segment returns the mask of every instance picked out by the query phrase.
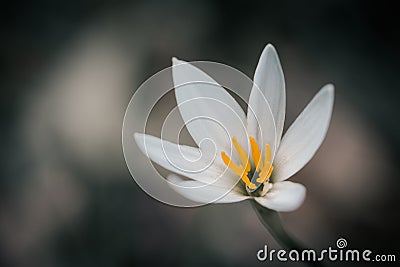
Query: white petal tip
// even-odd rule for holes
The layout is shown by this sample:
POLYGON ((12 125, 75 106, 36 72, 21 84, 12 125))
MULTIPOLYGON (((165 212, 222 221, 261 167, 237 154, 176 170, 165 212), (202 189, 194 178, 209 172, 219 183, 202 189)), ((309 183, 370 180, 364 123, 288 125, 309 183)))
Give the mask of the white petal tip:
POLYGON ((179 59, 175 57, 172 57, 172 64, 174 65, 183 64, 181 63, 186 63, 186 62, 179 59))
POLYGON ((270 43, 268 43, 265 48, 266 49, 270 49, 275 50, 275 47, 270 43))
POLYGON ((137 145, 142 152, 142 153, 146 154, 146 152, 144 142, 145 134, 141 133, 137 133, 137 132, 133 134, 134 138, 134 139, 137 145))
POLYGON ((265 47, 262 54, 270 55, 274 55, 277 56, 277 52, 274 46, 270 43, 268 43, 265 47))
POLYGON ((138 142, 140 138, 144 136, 144 134, 135 132, 134 134, 134 138, 136 142, 138 142))
POLYGON ((329 94, 333 94, 334 92, 334 85, 332 84, 325 84, 327 85, 323 86, 321 90, 327 91, 329 94))
POLYGON ((324 99, 326 99, 330 105, 333 105, 334 99, 334 90, 335 92, 334 85, 332 84, 328 84, 324 86, 323 86, 318 94, 319 95, 324 99))

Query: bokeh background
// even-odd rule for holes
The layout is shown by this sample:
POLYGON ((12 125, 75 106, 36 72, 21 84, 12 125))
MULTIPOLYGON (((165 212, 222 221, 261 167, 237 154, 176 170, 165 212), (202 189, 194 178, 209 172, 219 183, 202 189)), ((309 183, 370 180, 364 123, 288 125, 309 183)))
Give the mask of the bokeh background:
POLYGON ((307 198, 300 210, 282 215, 287 230, 311 247, 318 249, 334 246, 339 237, 347 238, 349 248, 370 249, 377 253, 398 255, 399 229, 399 184, 400 130, 398 104, 400 97, 399 67, 400 53, 398 10, 387 1, 245 1, 241 3, 230 1, 138 1, 116 0, 54 1, 38 0, 22 2, 7 2, 2 4, 0 30, 1 101, 0 260, 0 266, 154 266, 257 266, 256 252, 266 244, 273 249, 279 247, 259 222, 249 203, 217 205, 186 209, 171 207, 156 201, 140 190, 131 177, 124 161, 121 142, 121 128, 125 109, 136 88, 154 73, 170 65, 172 55, 187 60, 212 60, 230 65, 252 77, 259 56, 266 43, 272 42, 278 50, 286 77, 288 106, 286 128, 323 84, 330 82, 336 85, 336 99, 333 118, 326 140, 312 161, 292 179, 307 185, 307 198))

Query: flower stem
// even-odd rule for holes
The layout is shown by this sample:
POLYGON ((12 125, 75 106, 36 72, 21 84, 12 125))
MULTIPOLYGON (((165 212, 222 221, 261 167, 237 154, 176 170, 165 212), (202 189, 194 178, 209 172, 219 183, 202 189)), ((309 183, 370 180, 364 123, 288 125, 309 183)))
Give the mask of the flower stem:
MULTIPOLYGON (((273 210, 264 207, 259 204, 255 201, 251 201, 252 205, 256 212, 260 220, 265 227, 279 244, 284 248, 288 250, 297 250, 299 253, 306 249, 304 245, 303 245, 289 234, 282 225, 281 220, 279 213, 273 210)), ((317 266, 321 267, 324 266, 321 261, 308 261, 304 262, 312 266, 317 266)))

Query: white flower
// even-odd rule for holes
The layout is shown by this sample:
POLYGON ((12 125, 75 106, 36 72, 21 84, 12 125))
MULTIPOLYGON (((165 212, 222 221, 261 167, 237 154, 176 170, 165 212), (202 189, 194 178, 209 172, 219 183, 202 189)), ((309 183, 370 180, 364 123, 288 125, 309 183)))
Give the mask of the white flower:
POLYGON ((284 75, 276 51, 272 45, 268 44, 263 51, 255 72, 254 83, 249 99, 247 117, 239 105, 229 93, 205 73, 192 65, 173 58, 173 76, 176 98, 180 113, 189 132, 199 148, 175 144, 149 135, 135 133, 135 140, 140 148, 151 160, 172 172, 167 178, 172 188, 187 198, 197 202, 208 203, 212 201, 218 203, 236 202, 251 198, 267 208, 279 211, 291 211, 297 209, 302 203, 305 197, 306 190, 303 185, 286 180, 300 170, 312 158, 324 139, 330 122, 333 107, 334 93, 333 85, 328 84, 319 91, 282 137, 285 115, 286 100, 284 75), (214 149, 204 148, 201 143, 205 140, 213 140, 214 149), (202 171, 186 171, 189 169, 197 169, 202 171))

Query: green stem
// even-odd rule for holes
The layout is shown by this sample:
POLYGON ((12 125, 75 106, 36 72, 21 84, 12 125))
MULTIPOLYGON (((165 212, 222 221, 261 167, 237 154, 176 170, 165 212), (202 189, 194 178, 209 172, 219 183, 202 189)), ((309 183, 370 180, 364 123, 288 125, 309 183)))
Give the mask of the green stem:
MULTIPOLYGON (((278 212, 269 209, 262 206, 255 201, 251 201, 252 205, 256 212, 260 220, 277 242, 284 248, 288 250, 296 250, 300 252, 307 248, 298 241, 294 238, 286 231, 282 225, 280 216, 278 212)), ((318 266, 320 267, 325 266, 319 261, 308 261, 304 262, 312 266, 318 266)))

